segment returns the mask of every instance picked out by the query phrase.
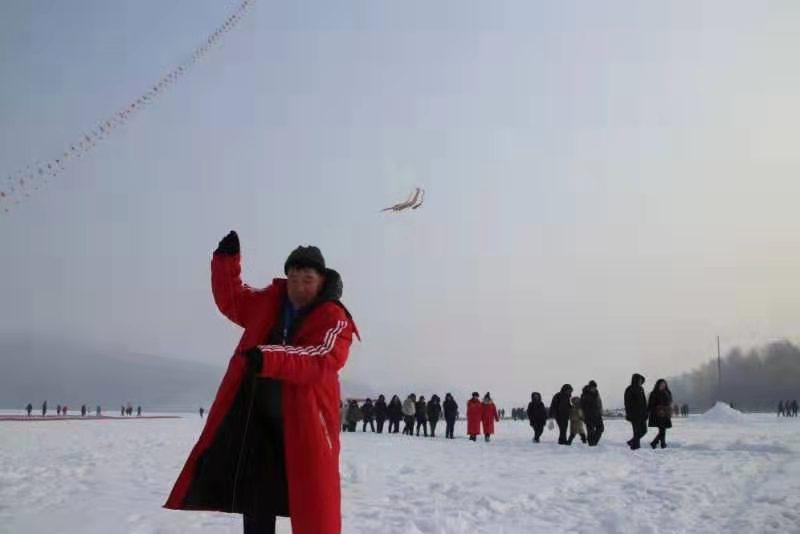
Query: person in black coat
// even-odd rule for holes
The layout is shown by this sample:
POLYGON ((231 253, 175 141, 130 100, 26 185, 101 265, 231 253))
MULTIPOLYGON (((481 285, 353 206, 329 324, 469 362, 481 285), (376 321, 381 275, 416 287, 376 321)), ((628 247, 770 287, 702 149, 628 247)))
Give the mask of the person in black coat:
POLYGON ((624 399, 626 418, 632 426, 633 437, 627 443, 632 450, 640 449, 640 440, 647 432, 647 422, 648 406, 643 387, 646 378, 637 373, 632 375, 631 385, 627 387, 624 393, 624 399))
POLYGON ((361 408, 363 424, 362 425, 362 432, 366 432, 366 428, 369 423, 371 431, 375 433, 374 418, 374 406, 372 402, 371 398, 367 398, 361 408))
POLYGON ((672 405, 672 396, 665 379, 659 379, 649 397, 648 402, 648 411, 649 415, 648 426, 658 428, 659 431, 656 437, 650 444, 654 450, 660 442, 661 449, 666 448, 666 443, 665 438, 667 429, 672 427, 671 421, 672 405))
POLYGON ((541 399, 541 395, 537 392, 533 392, 531 396, 531 401, 528 405, 526 413, 530 424, 534 431, 533 442, 538 443, 545 427, 547 418, 547 409, 541 399))
POLYGON ((454 428, 455 422, 458 416, 458 405, 450 393, 447 393, 443 405, 444 416, 446 423, 446 438, 450 439, 454 439, 454 428))
POLYGON ((388 414, 388 408, 383 393, 378 398, 374 405, 374 412, 375 418, 377 425, 377 433, 382 433, 384 424, 387 418, 388 414))
POLYGON ((573 389, 570 384, 564 384, 559 392, 553 396, 549 410, 549 418, 554 419, 559 427, 559 438, 558 443, 564 445, 568 445, 567 431, 568 431, 571 406, 570 400, 573 389))
POLYGON ((440 399, 438 395, 434 394, 428 403, 427 408, 427 414, 430 427, 431 431, 431 437, 435 437, 435 431, 437 423, 441 416, 442 410, 440 399))
POLYGON ((427 403, 425 400, 424 396, 420 396, 416 403, 416 434, 418 437, 421 428, 424 432, 424 436, 427 437, 428 436, 427 413, 427 403))
POLYGON ((402 410, 402 403, 397 395, 394 394, 387 408, 389 423, 388 433, 399 433, 399 424, 403 417, 402 410))
POLYGON ((604 428, 602 413, 603 409, 602 402, 598 391, 596 382, 592 379, 583 389, 581 397, 581 408, 583 412, 587 433, 587 441, 589 446, 596 446, 601 438, 604 428))

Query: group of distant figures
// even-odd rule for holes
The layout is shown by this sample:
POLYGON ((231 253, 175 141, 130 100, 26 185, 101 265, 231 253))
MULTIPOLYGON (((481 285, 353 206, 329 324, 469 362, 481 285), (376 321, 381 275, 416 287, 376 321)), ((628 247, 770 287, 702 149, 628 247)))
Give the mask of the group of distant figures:
MULTIPOLYGON (((355 432, 358 422, 362 422, 362 433, 369 427, 372 432, 383 433, 384 425, 388 423, 387 433, 399 433, 401 420, 404 424, 402 433, 406 435, 421 435, 435 437, 437 423, 444 418, 446 425, 445 437, 452 440, 455 421, 459 418, 459 406, 449 392, 443 402, 434 393, 428 401, 411 393, 402 402, 397 394, 387 403, 384 394, 379 395, 375 403, 368 397, 359 405, 358 399, 350 399, 340 404, 342 432, 355 432)), ((571 445, 576 437, 589 446, 597 446, 604 432, 603 407, 596 382, 592 380, 582 388, 580 396, 572 396, 573 387, 567 383, 553 397, 549 406, 545 405, 539 392, 533 392, 527 408, 514 408, 511 413, 511 419, 528 420, 534 432, 533 442, 538 443, 549 420, 551 429, 557 424, 559 433, 558 444, 571 445)), ((666 430, 672 427, 671 417, 689 416, 689 404, 675 404, 665 379, 659 379, 647 397, 643 388, 645 377, 634 373, 630 385, 625 391, 625 417, 632 426, 633 436, 627 443, 632 450, 640 448, 640 442, 650 427, 658 429, 658 434, 650 443, 651 448, 666 447, 666 430)), ((505 411, 496 408, 488 392, 482 399, 476 391, 467 403, 467 434, 473 442, 482 433, 486 442, 494 433, 494 423, 505 417, 505 411)))
MULTIPOLYGON (((126 405, 122 405, 120 409, 120 416, 132 416, 134 412, 134 409, 130 403, 126 405)), ((68 406, 58 404, 56 408, 57 417, 58 416, 68 417, 68 406)), ((41 406, 41 416, 46 417, 48 410, 48 404, 45 400, 41 406)), ((81 416, 86 416, 90 413, 90 409, 85 404, 80 407, 81 416)), ((33 406, 30 402, 25 408, 28 417, 32 417, 33 406)), ((102 411, 102 407, 98 404, 95 408, 95 416, 100 418, 102 411)), ((137 416, 142 416, 142 406, 137 406, 135 410, 137 416)))
POLYGON ((387 403, 384 394, 379 395, 374 404, 371 398, 365 399, 360 407, 356 398, 340 404, 341 427, 343 432, 355 432, 358 422, 363 422, 362 431, 366 432, 367 425, 372 432, 382 433, 384 426, 388 421, 387 433, 400 433, 400 421, 404 423, 402 435, 414 435, 415 429, 417 437, 422 432, 426 436, 435 437, 436 428, 440 419, 444 419, 446 424, 445 438, 454 439, 454 426, 458 416, 458 405, 451 394, 447 393, 443 402, 437 394, 432 395, 428 402, 423 395, 418 397, 412 392, 402 402, 397 394, 387 403))
POLYGON ((797 417, 798 413, 798 400, 788 401, 780 401, 778 405, 778 417, 782 416, 787 417, 797 417))

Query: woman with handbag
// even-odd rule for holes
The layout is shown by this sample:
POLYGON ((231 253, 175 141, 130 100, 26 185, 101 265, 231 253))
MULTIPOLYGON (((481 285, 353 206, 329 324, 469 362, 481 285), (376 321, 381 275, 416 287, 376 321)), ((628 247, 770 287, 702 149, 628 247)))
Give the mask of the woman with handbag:
POLYGON ((649 415, 648 426, 658 428, 658 435, 650 444, 654 450, 660 442, 661 448, 666 448, 666 429, 671 428, 672 400, 672 396, 665 379, 659 379, 649 396, 648 405, 648 411, 649 415))

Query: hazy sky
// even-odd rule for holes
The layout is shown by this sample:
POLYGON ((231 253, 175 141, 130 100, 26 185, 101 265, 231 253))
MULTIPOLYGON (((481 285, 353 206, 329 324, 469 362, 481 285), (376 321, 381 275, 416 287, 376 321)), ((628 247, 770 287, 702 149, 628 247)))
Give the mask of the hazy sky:
MULTIPOLYGON (((681 372, 713 356, 718 333, 724 346, 756 344, 783 337, 797 340, 800 311, 800 151, 796 148, 800 118, 800 5, 797 1, 554 2, 258 2, 239 27, 164 96, 8 216, 0 217, 0 330, 67 337, 106 347, 211 362, 226 363, 240 332, 217 313, 209 290, 209 257, 218 240, 231 228, 241 235, 245 279, 260 287, 280 273, 287 253, 298 244, 317 244, 345 280, 345 298, 365 341, 354 348, 344 377, 403 392, 420 387, 491 392, 504 405, 521 404, 535 388, 549 398, 564 381, 579 386, 595 378, 609 405, 616 403, 634 370, 653 378, 681 372), (429 190, 425 208, 403 215, 379 215, 379 208, 403 198, 417 184, 429 190)), ((181 61, 226 17, 236 2, 205 0, 44 1, 0 2, 0 176, 59 153, 84 130, 119 109, 181 61)))

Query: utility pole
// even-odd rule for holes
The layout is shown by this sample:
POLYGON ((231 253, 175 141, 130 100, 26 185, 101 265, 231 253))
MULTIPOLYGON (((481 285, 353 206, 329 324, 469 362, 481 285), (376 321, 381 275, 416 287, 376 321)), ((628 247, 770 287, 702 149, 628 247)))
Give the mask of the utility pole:
POLYGON ((718 397, 717 401, 722 401, 721 394, 721 360, 720 343, 720 339, 717 335, 717 341, 718 363, 718 393, 717 397, 718 397))

